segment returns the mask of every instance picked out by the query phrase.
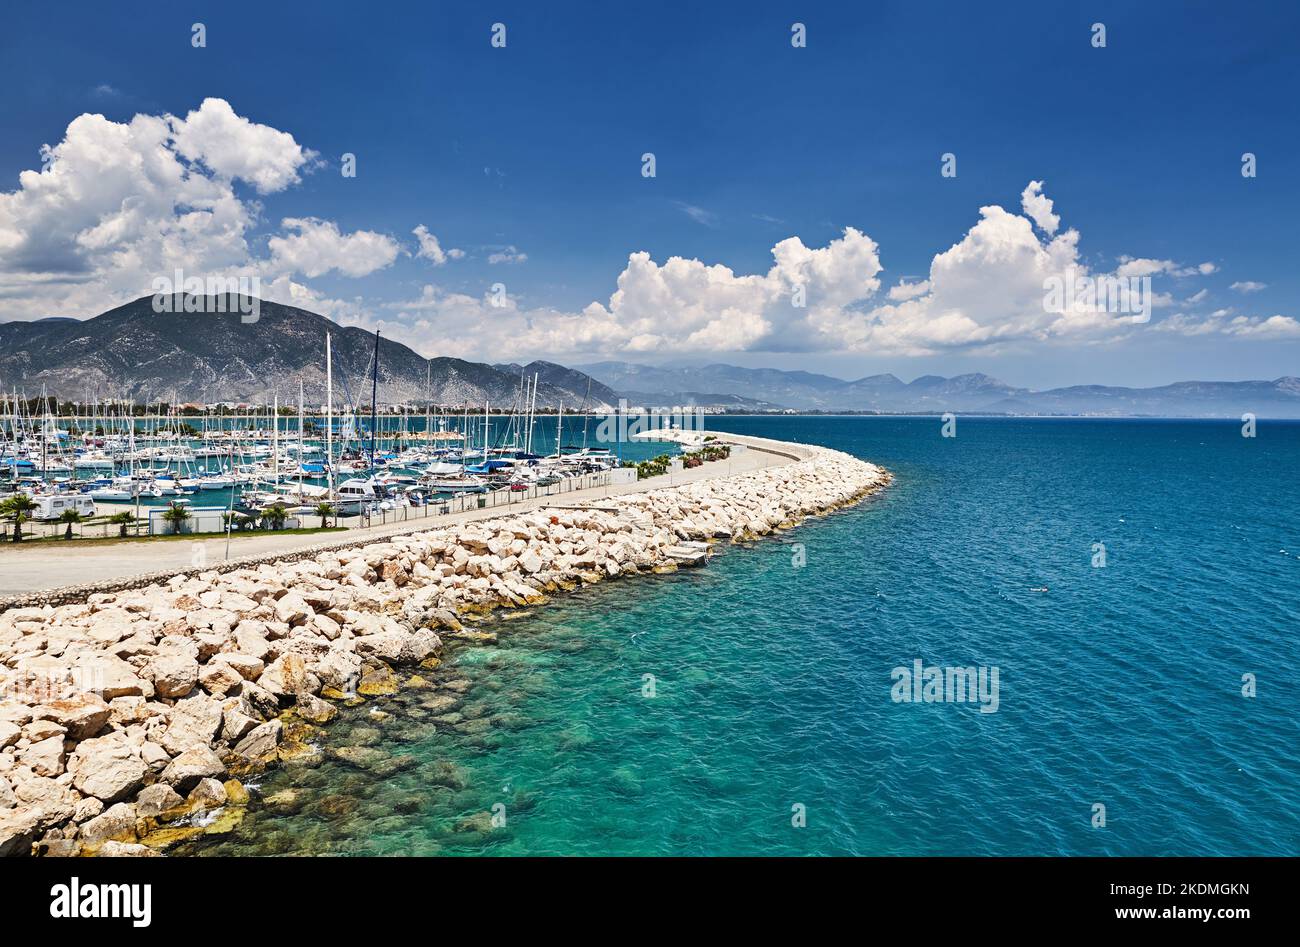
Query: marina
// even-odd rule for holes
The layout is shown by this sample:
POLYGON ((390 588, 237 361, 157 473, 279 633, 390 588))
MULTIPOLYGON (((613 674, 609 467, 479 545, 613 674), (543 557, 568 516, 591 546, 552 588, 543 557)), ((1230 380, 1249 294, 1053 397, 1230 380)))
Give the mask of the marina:
POLYGON ((16 390, 0 397, 0 503, 22 495, 32 502, 23 515, 32 537, 62 534, 100 538, 200 531, 198 510, 224 512, 208 532, 340 526, 358 527, 499 504, 620 481, 619 469, 678 453, 677 445, 652 444, 641 438, 598 444, 598 418, 581 404, 566 417, 562 403, 553 414, 537 407, 537 378, 521 375, 514 403, 503 406, 378 405, 376 363, 368 367, 373 395, 369 405, 335 401, 331 371, 325 404, 308 409, 301 382, 296 405, 282 405, 278 394, 259 406, 199 405, 155 402, 145 406, 114 399, 61 404, 43 394, 33 399, 16 390))

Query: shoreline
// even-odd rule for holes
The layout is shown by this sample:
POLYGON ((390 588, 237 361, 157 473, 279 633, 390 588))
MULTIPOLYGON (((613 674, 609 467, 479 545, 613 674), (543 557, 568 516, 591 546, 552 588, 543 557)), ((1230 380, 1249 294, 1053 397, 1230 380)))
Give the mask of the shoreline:
POLYGON ((0 621, 0 853, 147 855, 196 834, 228 832, 238 823, 249 796, 241 781, 269 768, 316 755, 310 733, 338 715, 337 702, 350 706, 398 691, 397 667, 437 667, 443 638, 480 635, 460 623, 498 610, 544 604, 551 595, 625 575, 666 573, 707 559, 709 543, 745 541, 793 527, 806 518, 854 504, 891 482, 888 471, 835 450, 756 438, 736 438, 755 450, 782 454, 787 463, 612 496, 598 506, 502 511, 496 517, 415 529, 374 542, 269 557, 273 561, 172 576, 164 582, 86 594, 84 602, 5 609, 0 621))

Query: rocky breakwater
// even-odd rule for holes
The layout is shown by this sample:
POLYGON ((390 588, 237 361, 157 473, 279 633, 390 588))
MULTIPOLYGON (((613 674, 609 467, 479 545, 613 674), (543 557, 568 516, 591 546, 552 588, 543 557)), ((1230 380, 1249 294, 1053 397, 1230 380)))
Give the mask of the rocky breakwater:
POLYGON ((250 796, 241 781, 270 766, 313 765, 321 753, 313 737, 337 712, 335 703, 381 698, 399 689, 398 668, 436 665, 444 636, 489 637, 472 629, 472 620, 496 609, 541 604, 550 594, 622 575, 668 572, 698 557, 702 544, 759 537, 854 502, 888 482, 888 472, 839 452, 799 446, 795 462, 749 473, 605 499, 591 508, 551 508, 441 528, 295 561, 184 575, 148 587, 90 594, 83 603, 10 609, 0 614, 0 853, 149 855, 195 835, 233 831, 250 796))

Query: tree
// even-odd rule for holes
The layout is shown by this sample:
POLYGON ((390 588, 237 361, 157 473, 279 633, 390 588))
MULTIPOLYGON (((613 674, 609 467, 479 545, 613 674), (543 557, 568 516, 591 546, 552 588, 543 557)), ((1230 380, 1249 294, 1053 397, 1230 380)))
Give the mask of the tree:
POLYGON ((171 525, 173 534, 179 534, 181 527, 190 517, 189 511, 184 507, 178 504, 172 503, 162 515, 164 520, 171 525))
POLYGON ((83 522, 84 518, 80 512, 74 509, 67 509, 62 512, 59 518, 59 522, 66 524, 64 540, 73 540, 73 525, 83 522))
POLYGON ((335 511, 331 503, 321 501, 315 508, 315 513, 321 517, 321 529, 327 528, 327 518, 334 515, 335 511))
POLYGON ((134 521, 135 517, 130 511, 121 511, 110 516, 107 522, 119 525, 119 534, 121 538, 126 538, 128 525, 134 521))
POLYGON ((287 518, 287 512, 283 506, 273 505, 262 510, 262 517, 264 522, 269 522, 272 529, 281 529, 287 518))
POLYGON ((13 520, 14 524, 13 542, 20 542, 22 538, 22 523, 30 518, 31 512, 37 509, 38 505, 26 494, 18 493, 0 502, 0 516, 13 520))

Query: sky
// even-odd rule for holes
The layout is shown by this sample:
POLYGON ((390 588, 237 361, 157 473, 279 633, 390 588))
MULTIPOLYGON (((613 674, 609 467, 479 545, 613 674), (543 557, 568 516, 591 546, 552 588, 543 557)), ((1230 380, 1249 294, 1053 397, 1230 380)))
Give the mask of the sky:
POLYGON ((393 336, 422 353, 495 361, 712 363, 820 371, 848 378, 889 371, 903 377, 980 371, 1037 389, 1080 383, 1154 385, 1189 379, 1238 380, 1300 374, 1300 289, 1293 222, 1300 202, 1300 125, 1295 120, 1300 5, 1196 2, 873 3, 534 4, 123 2, 6 6, 0 48, 0 320, 90 316, 152 292, 171 276, 257 278, 260 294, 393 336), (1102 305, 1086 298, 1088 280, 1121 279, 1129 289, 1102 305))

